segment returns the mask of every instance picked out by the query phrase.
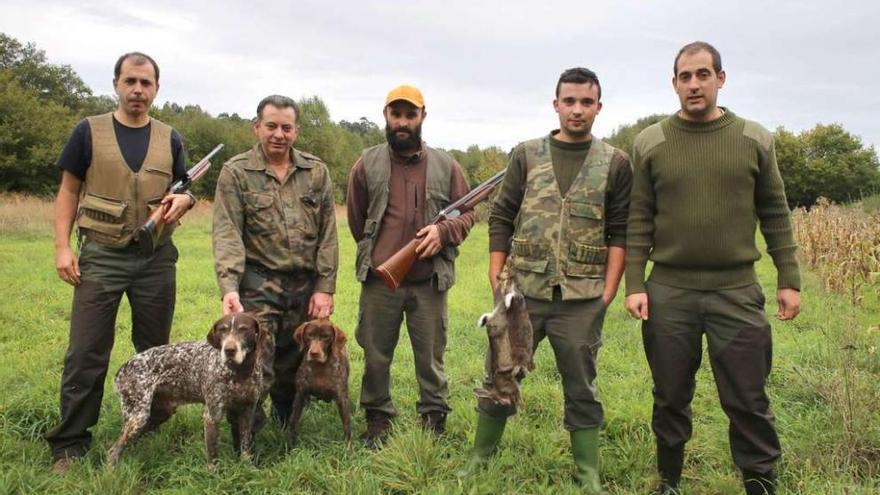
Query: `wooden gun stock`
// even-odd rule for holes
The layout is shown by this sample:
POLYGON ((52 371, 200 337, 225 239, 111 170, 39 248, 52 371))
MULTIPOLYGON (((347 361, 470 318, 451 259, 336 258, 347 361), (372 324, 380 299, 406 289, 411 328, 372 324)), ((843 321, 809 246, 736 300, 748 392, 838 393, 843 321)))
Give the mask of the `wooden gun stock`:
POLYGON ((375 270, 380 276, 388 288, 393 290, 399 287, 403 280, 409 272, 414 262, 419 258, 416 249, 421 241, 421 238, 415 238, 408 243, 378 267, 375 270))
MULTIPOLYGON (((413 264, 418 258, 416 250, 422 238, 415 238, 408 243, 378 267, 374 269, 383 280, 386 286, 392 290, 398 288, 409 272, 413 264)), ((455 218, 460 214, 461 210, 468 211, 487 198, 498 184, 502 181, 506 173, 505 168, 461 198, 442 210, 429 224, 435 224, 447 218, 455 218)))
POLYGON ((135 232, 135 238, 138 244, 140 252, 144 256, 149 256, 155 251, 158 240, 162 235, 166 224, 164 216, 171 203, 159 205, 142 227, 135 232))

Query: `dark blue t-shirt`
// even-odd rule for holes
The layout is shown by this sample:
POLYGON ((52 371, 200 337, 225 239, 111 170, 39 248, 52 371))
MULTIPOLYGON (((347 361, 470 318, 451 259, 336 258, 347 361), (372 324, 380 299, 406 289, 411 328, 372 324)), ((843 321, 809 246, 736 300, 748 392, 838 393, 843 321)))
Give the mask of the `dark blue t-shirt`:
MULTIPOLYGON (((84 119, 77 124, 65 146, 58 161, 58 167, 71 173, 80 179, 84 179, 92 158, 92 143, 90 126, 88 120, 84 119)), ((114 128, 118 144, 126 163, 133 172, 139 172, 148 151, 151 132, 151 123, 139 128, 128 127, 120 123, 113 117, 114 128)), ((173 160, 173 175, 175 181, 186 176, 186 159, 181 138, 177 131, 172 129, 171 136, 171 149, 173 160)))

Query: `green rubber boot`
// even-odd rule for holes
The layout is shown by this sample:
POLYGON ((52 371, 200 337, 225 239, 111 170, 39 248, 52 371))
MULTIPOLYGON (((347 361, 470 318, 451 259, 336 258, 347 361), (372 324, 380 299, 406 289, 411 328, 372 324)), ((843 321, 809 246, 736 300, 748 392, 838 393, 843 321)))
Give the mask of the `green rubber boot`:
POLYGON ((478 420, 474 443, 470 458, 464 468, 455 473, 460 478, 469 476, 474 472, 483 467, 494 453, 502 437, 505 427, 507 418, 495 418, 478 414, 478 420))
POLYGON ((575 467, 574 481, 587 493, 593 495, 604 495, 608 493, 603 490, 600 480, 598 467, 599 461, 599 428, 587 428, 572 431, 570 432, 572 451, 575 467))

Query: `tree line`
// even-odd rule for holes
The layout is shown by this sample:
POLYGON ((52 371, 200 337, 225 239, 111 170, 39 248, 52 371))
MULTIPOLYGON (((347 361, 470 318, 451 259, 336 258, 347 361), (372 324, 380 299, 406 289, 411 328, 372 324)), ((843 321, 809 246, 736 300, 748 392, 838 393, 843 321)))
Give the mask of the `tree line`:
MULTIPOLYGON (((50 63, 44 52, 31 43, 24 44, 0 32, 0 191, 52 195, 60 179, 56 162, 62 148, 75 124, 84 117, 110 111, 116 107, 115 99, 106 95, 96 95, 70 66, 50 63)), ((820 195, 843 204, 880 191, 880 162, 873 146, 866 147, 859 137, 848 132, 839 124, 818 124, 812 129, 795 134, 781 127, 776 129, 776 151, 790 206, 812 205, 820 195)), ((300 131, 296 146, 320 157, 327 163, 335 187, 337 202, 343 202, 349 170, 363 149, 384 142, 384 129, 364 117, 354 122, 332 120, 326 104, 317 96, 298 99, 300 131)), ((151 110, 152 115, 176 128, 183 137, 189 162, 194 163, 219 143, 227 145, 215 159, 215 165, 255 145, 251 119, 226 113, 213 116, 198 105, 169 103, 151 110)), ((483 148, 472 144, 465 150, 448 150, 461 164, 471 185, 478 184, 505 166, 509 152, 494 146, 483 148)), ((605 140, 629 153, 634 138, 641 130, 666 116, 655 114, 618 128, 605 140)), ((193 187, 193 193, 203 197, 212 197, 220 167, 216 166, 193 187)))

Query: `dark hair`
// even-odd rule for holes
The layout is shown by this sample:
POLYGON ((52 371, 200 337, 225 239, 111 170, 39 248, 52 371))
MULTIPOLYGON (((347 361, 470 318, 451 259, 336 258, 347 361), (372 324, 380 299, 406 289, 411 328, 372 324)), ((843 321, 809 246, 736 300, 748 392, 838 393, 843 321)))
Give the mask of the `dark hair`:
POLYGON ((701 41, 696 41, 686 45, 681 48, 675 58, 673 69, 674 75, 677 75, 677 62, 683 54, 694 54, 700 51, 707 51, 712 57, 712 63, 714 71, 717 73, 721 72, 722 68, 721 56, 717 49, 708 43, 701 41))
POLYGON ((586 68, 580 67, 574 67, 566 70, 562 72, 557 83, 555 93, 558 98, 559 94, 562 83, 587 84, 592 84, 596 86, 598 90, 598 99, 601 100, 601 87, 596 73, 586 68))
POLYGON ((267 105, 271 105, 280 109, 289 108, 293 108, 295 116, 293 121, 298 123, 299 111, 299 107, 293 99, 289 97, 275 94, 266 97, 261 100, 258 105, 257 110, 256 120, 259 121, 262 119, 262 114, 263 110, 267 105))
POLYGON ((124 54, 118 58, 114 67, 114 80, 118 80, 120 76, 122 64, 128 59, 131 58, 134 65, 142 65, 149 62, 153 67, 156 81, 158 84, 160 71, 158 65, 152 57, 141 52, 130 52, 124 54))

